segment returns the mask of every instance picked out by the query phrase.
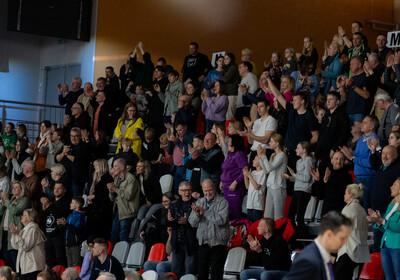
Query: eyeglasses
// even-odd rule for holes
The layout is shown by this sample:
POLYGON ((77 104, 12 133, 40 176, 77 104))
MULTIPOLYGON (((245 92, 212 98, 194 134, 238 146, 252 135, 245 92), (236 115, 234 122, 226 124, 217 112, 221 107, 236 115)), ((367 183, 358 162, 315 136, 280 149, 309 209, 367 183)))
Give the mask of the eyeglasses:
POLYGON ((179 191, 186 192, 190 192, 193 190, 189 189, 181 189, 179 191))

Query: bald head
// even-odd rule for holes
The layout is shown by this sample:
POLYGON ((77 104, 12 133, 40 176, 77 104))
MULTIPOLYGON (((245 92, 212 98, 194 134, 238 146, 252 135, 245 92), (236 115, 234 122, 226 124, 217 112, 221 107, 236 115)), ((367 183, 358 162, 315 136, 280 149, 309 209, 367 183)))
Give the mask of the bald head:
POLYGON ((396 159, 398 155, 397 153, 397 149, 393 146, 392 145, 388 145, 384 147, 382 151, 382 162, 384 166, 388 166, 393 163, 396 159))
POLYGON ((207 200, 210 200, 214 198, 216 192, 214 183, 209 179, 205 179, 202 183, 202 188, 204 195, 207 200))

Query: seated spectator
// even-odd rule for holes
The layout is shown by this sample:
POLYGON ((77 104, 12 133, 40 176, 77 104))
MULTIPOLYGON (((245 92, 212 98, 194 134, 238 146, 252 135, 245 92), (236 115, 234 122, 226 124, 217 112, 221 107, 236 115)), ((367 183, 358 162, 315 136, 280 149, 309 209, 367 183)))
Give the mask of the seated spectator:
POLYGON ((283 63, 282 76, 290 76, 291 73, 297 70, 297 63, 295 54, 295 50, 291 47, 285 49, 284 56, 286 60, 287 61, 283 63))
POLYGON ((13 150, 15 150, 15 145, 17 141, 18 138, 16 133, 14 129, 15 127, 13 123, 10 122, 5 125, 4 133, 2 134, 1 135, 1 140, 3 144, 5 152, 7 151, 9 152, 13 150))
POLYGON ((261 147, 258 148, 257 153, 262 171, 264 176, 269 175, 266 181, 267 193, 267 197, 264 217, 276 219, 283 218, 284 214, 284 210, 287 193, 286 190, 286 180, 281 175, 286 172, 288 159, 284 149, 283 142, 284 140, 282 135, 278 134, 272 134, 269 145, 274 151, 269 160, 266 156, 266 150, 261 147))
POLYGON ((95 238, 92 235, 88 237, 86 241, 86 244, 88 248, 86 252, 85 253, 82 263, 81 271, 79 275, 79 277, 83 280, 89 280, 91 273, 93 264, 93 260, 94 258, 92 253, 94 244, 93 242, 95 238))
POLYGON ((178 111, 177 111, 175 116, 174 123, 180 121, 182 121, 188 124, 189 131, 195 133, 196 129, 196 125, 198 115, 195 109, 191 104, 191 97, 188 95, 182 95, 178 97, 178 111))
POLYGON ((134 271, 129 271, 125 272, 125 280, 143 280, 143 279, 142 275, 138 274, 134 271))
POLYGON ((67 266, 67 261, 65 253, 64 238, 65 228, 59 226, 62 220, 67 218, 70 213, 70 197, 66 196, 66 191, 65 186, 61 183, 56 183, 54 189, 54 194, 55 200, 51 203, 48 198, 43 197, 41 198, 42 210, 39 215, 40 226, 46 237, 45 247, 46 257, 46 263, 48 267, 53 267, 57 265, 62 265, 67 266))
POLYGON ((58 272, 48 268, 45 270, 44 270, 37 275, 37 280, 62 280, 60 274, 58 272))
MULTIPOLYGON (((215 59, 216 68, 209 71, 206 77, 203 82, 203 90, 205 90, 209 91, 210 96, 212 93, 211 91, 214 86, 214 83, 219 80, 221 75, 223 74, 224 70, 223 65, 224 67, 224 58, 221 54, 221 56, 217 56, 215 59)), ((186 92, 187 90, 187 86, 186 87, 186 92)), ((188 85, 189 83, 186 84, 188 85)))
POLYGON ((304 38, 304 43, 302 51, 302 53, 296 53, 296 57, 300 68, 304 65, 303 64, 307 57, 308 58, 309 58, 314 68, 312 69, 313 73, 318 62, 318 55, 316 47, 314 45, 314 39, 308 36, 304 38))
POLYGON ((352 230, 346 244, 339 249, 334 269, 336 279, 351 280, 353 277, 353 270, 357 267, 366 262, 370 262, 371 260, 367 242, 369 225, 366 219, 366 215, 365 211, 361 205, 359 200, 363 194, 363 184, 351 184, 346 187, 344 199, 346 206, 342 209, 342 214, 351 220, 353 225, 352 230))
POLYGON ((50 132, 51 126, 51 122, 47 120, 41 122, 40 127, 40 133, 34 147, 34 156, 33 161, 35 162, 35 166, 36 172, 37 172, 39 177, 42 178, 46 175, 47 171, 45 167, 46 163, 47 155, 48 154, 40 153, 40 147, 46 143, 47 136, 52 132, 50 132))
POLYGON ((96 280, 101 272, 109 272, 115 275, 117 280, 124 280, 125 276, 123 269, 121 265, 117 259, 113 256, 108 254, 108 244, 107 240, 100 238, 94 239, 93 254, 94 260, 91 274, 89 280, 96 280))
POLYGON ((159 165, 162 161, 164 155, 164 151, 161 149, 159 140, 156 137, 156 133, 155 129, 151 127, 147 127, 144 132, 143 134, 141 129, 137 132, 140 132, 139 135, 142 139, 142 146, 141 151, 142 159, 145 160, 149 161, 151 163, 152 171, 154 174, 158 174, 158 167, 159 165))
POLYGON ((396 81, 391 79, 393 72, 395 72, 395 76, 399 78, 400 72, 400 52, 398 52, 394 55, 390 55, 388 58, 386 67, 384 73, 384 83, 393 94, 391 94, 396 104, 400 104, 400 83, 397 78, 396 81))
POLYGON ((273 219, 269 218, 262 218, 259 223, 257 230, 258 230, 258 234, 263 235, 260 241, 256 237, 249 235, 247 238, 251 250, 257 252, 263 266, 263 268, 257 269, 245 269, 240 274, 240 279, 245 280, 255 278, 264 280, 271 279, 282 279, 289 269, 291 264, 288 245, 284 239, 279 234, 275 233, 275 223, 273 219))
POLYGON ((220 176, 221 181, 219 186, 222 191, 223 189, 224 198, 228 201, 229 205, 229 219, 232 220, 242 217, 242 202, 246 192, 244 181, 243 168, 246 168, 248 165, 244 144, 244 139, 239 135, 231 135, 228 144, 228 154, 225 160, 221 165, 222 171, 221 178, 220 176))
POLYGON ((1 163, 0 164, 0 192, 6 192, 4 193, 10 194, 11 192, 11 183, 9 178, 7 175, 7 169, 5 165, 1 163))
POLYGON ((215 122, 223 122, 226 120, 226 116, 229 104, 228 96, 226 96, 227 92, 227 87, 226 83, 221 80, 217 80, 214 85, 213 92, 216 96, 214 97, 210 97, 208 92, 203 91, 201 97, 203 102, 202 105, 202 111, 206 119, 206 133, 210 132, 212 127, 215 122))
POLYGON ((16 265, 16 272, 20 275, 20 279, 29 280, 35 280, 40 271, 44 270, 46 265, 45 260, 45 249, 44 251, 45 236, 36 222, 37 216, 37 212, 33 209, 25 209, 21 218, 23 229, 17 225, 14 224, 10 225, 10 230, 12 234, 11 241, 11 245, 18 250, 18 253, 16 265))
POLYGON ((126 162, 127 166, 127 170, 133 174, 134 174, 136 169, 136 165, 139 160, 139 159, 138 155, 134 152, 133 151, 131 147, 132 147, 133 143, 132 139, 128 138, 124 138, 121 142, 122 150, 113 157, 113 161, 118 160, 116 159, 123 158, 126 162))
POLYGON ((2 218, 0 226, 1 228, 0 235, 2 242, 1 247, 6 265, 10 266, 14 271, 16 270, 17 256, 18 253, 17 248, 13 247, 11 243, 12 231, 13 227, 10 225, 15 225, 20 229, 22 229, 23 225, 21 222, 22 211, 30 207, 29 199, 25 196, 25 183, 17 181, 13 183, 12 192, 13 197, 9 200, 9 193, 1 192, 1 201, 0 214, 2 218))
POLYGON ((121 149, 122 139, 127 138, 132 139, 133 143, 131 147, 134 153, 136 153, 140 160, 141 157, 141 143, 142 145, 141 139, 138 134, 138 130, 144 130, 143 120, 139 116, 137 111, 138 111, 136 104, 130 102, 125 105, 125 107, 121 117, 118 121, 114 134, 118 141, 118 147, 116 153, 118 154, 121 149))

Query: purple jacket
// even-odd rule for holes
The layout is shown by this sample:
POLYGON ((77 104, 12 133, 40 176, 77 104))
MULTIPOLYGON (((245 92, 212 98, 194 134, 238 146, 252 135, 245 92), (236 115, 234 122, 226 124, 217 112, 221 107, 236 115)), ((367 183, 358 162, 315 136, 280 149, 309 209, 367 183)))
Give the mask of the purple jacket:
POLYGON ((204 102, 202 104, 202 111, 205 116, 206 119, 219 122, 222 121, 224 122, 226 119, 226 114, 228 109, 229 101, 227 96, 223 95, 218 98, 214 97, 209 98, 204 102))
POLYGON ((223 172, 220 178, 223 184, 224 191, 228 190, 233 181, 237 180, 236 181, 238 184, 236 190, 238 190, 239 185, 243 185, 244 177, 242 169, 248 166, 247 158, 245 152, 241 151, 237 151, 235 152, 228 152, 227 156, 221 167, 222 167, 223 172))

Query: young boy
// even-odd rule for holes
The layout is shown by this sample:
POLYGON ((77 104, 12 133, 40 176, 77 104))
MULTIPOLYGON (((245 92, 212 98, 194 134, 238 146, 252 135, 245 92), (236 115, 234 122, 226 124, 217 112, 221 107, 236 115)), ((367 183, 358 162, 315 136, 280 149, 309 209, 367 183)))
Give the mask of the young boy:
POLYGON ((64 224, 66 226, 65 235, 65 248, 67 259, 68 267, 79 266, 81 261, 80 251, 80 247, 82 242, 85 225, 85 214, 81 211, 84 205, 84 201, 82 197, 76 196, 78 197, 73 197, 70 204, 70 208, 73 212, 68 216, 66 220, 62 218, 63 221, 60 222, 60 224, 64 224))
POLYGON ((114 161, 117 159, 122 158, 126 160, 127 170, 133 174, 136 172, 136 165, 139 160, 139 158, 137 154, 132 151, 131 147, 133 143, 132 139, 126 138, 124 138, 121 143, 122 149, 119 153, 114 156, 114 161))

